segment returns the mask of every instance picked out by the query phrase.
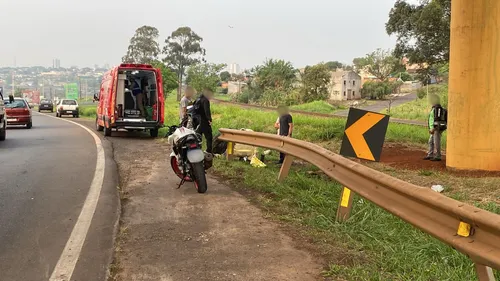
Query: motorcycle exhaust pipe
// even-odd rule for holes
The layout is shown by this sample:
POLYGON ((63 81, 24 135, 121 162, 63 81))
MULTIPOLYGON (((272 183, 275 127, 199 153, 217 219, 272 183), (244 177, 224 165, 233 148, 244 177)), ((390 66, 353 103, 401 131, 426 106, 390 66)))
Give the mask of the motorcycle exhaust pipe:
POLYGON ((213 164, 213 154, 205 152, 204 165, 205 170, 207 170, 211 168, 213 164))

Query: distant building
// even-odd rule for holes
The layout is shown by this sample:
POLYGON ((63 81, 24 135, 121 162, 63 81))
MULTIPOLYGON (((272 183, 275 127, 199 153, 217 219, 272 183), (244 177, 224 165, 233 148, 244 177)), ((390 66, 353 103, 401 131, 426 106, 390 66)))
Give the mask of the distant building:
POLYGON ((53 59, 53 68, 55 69, 59 69, 61 66, 60 60, 58 59, 53 59))
POLYGON ((245 82, 241 82, 229 81, 227 85, 228 93, 229 94, 241 93, 247 85, 245 82))
POLYGON ((228 68, 228 72, 231 74, 240 74, 241 72, 239 64, 233 63, 231 64, 230 64, 228 68))
POLYGON ((351 71, 338 70, 332 73, 329 89, 330 100, 348 100, 361 99, 361 76, 356 73, 357 72, 351 71))

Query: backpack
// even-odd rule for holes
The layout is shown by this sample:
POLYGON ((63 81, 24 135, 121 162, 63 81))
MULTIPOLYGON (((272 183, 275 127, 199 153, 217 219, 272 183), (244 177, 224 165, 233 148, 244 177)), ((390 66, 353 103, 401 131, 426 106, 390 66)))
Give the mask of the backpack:
POLYGON ((441 131, 445 131, 447 128, 447 116, 448 112, 447 109, 444 108, 440 106, 439 106, 435 108, 434 115, 435 124, 439 129, 441 131))
POLYGON ((192 118, 193 128, 197 128, 200 125, 201 121, 200 108, 201 110, 201 99, 199 98, 197 98, 193 104, 192 108, 188 111, 188 113, 191 117, 192 118))

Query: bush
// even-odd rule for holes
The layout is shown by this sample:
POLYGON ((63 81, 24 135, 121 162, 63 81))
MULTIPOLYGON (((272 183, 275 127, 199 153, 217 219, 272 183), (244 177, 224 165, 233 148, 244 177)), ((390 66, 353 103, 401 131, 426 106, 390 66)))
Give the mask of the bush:
POLYGON ((386 81, 382 82, 374 81, 369 81, 364 84, 362 89, 361 92, 363 98, 376 99, 383 99, 388 95, 396 92, 397 89, 401 86, 401 82, 390 82, 386 81))
POLYGON ((425 88, 421 88, 417 90, 417 95, 418 99, 424 99, 427 95, 426 90, 425 88))
POLYGON ((79 114, 80 116, 91 117, 95 117, 96 115, 96 106, 92 105, 88 106, 80 106, 79 109, 79 114))
POLYGON ((247 105, 250 101, 250 91, 246 90, 240 93, 234 94, 233 99, 237 102, 242 103, 246 103, 247 105))
MULTIPOLYGON (((430 95, 434 94, 440 97, 440 103, 443 107, 447 108, 448 102, 448 85, 446 84, 438 84, 436 85, 429 85, 428 87, 428 91, 430 95)), ((425 98, 427 95, 427 86, 424 86, 417 91, 417 96, 420 100, 421 99, 425 98)))
POLYGON ((286 99, 286 95, 285 93, 278 90, 272 89, 266 89, 260 99, 259 98, 259 103, 265 106, 276 106, 280 104, 285 104, 286 99))

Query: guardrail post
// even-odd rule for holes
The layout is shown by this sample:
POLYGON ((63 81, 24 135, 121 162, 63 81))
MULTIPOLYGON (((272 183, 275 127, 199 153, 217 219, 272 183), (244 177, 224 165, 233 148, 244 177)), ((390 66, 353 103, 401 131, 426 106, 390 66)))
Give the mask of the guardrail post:
POLYGON ((226 155, 226 160, 228 160, 228 161, 233 159, 234 147, 234 143, 232 142, 228 142, 227 146, 226 155))
POLYGON ((339 205, 337 212, 336 221, 339 222, 343 222, 347 220, 350 216, 352 208, 353 202, 354 193, 348 188, 347 187, 343 187, 340 200, 339 205))
POLYGON ((493 273, 492 268, 489 267, 481 264, 475 263, 475 267, 478 278, 479 281, 495 281, 495 278, 493 273))
POLYGON ((286 155, 283 163, 282 164, 278 178, 278 181, 282 181, 288 176, 291 165, 293 161, 293 156, 289 155, 286 155))

